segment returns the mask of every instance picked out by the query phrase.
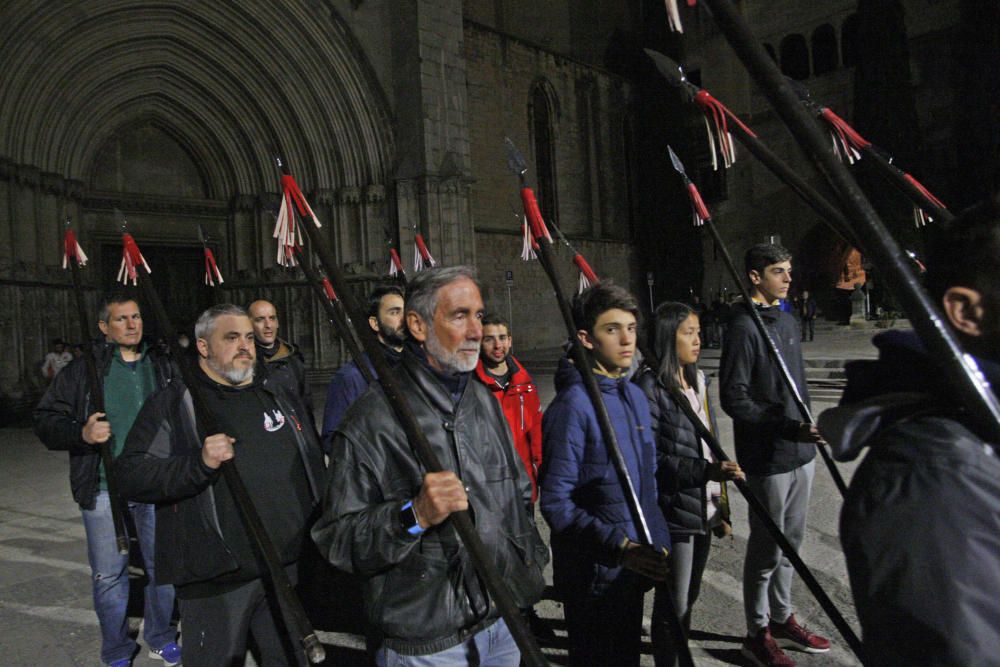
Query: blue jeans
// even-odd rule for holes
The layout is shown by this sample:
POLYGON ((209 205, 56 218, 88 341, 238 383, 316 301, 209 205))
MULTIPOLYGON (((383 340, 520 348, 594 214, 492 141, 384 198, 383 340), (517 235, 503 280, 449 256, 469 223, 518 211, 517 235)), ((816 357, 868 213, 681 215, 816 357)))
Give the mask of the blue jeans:
MULTIPOLYGON (((92 574, 94 607, 99 620, 102 636, 101 660, 106 664, 131 657, 137 651, 137 645, 128 634, 128 618, 127 609, 129 594, 128 555, 118 554, 108 492, 99 491, 94 510, 81 510, 87 537, 88 557, 92 574)), ((175 639, 176 631, 171 625, 174 602, 174 591, 172 585, 155 585, 154 559, 155 509, 153 505, 129 502, 128 507, 134 522, 148 580, 144 593, 144 639, 149 648, 158 649, 175 639)))
POLYGON ((440 652, 417 656, 402 655, 388 648, 382 647, 377 650, 375 660, 377 667, 517 667, 520 663, 520 652, 512 636, 503 619, 499 619, 490 626, 480 631, 460 644, 440 652))

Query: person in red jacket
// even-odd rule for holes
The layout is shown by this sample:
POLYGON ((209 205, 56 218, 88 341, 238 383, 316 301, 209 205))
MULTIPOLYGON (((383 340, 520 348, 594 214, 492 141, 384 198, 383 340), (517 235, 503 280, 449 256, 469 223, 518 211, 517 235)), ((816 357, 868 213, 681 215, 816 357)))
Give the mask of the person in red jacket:
POLYGON ((532 506, 537 500, 537 473, 542 457, 541 411, 539 395, 530 375, 511 354, 512 338, 508 321, 497 314, 487 314, 482 319, 483 333, 479 361, 476 368, 475 376, 492 391, 494 396, 500 401, 504 414, 512 432, 516 448, 524 464, 532 485, 532 506))

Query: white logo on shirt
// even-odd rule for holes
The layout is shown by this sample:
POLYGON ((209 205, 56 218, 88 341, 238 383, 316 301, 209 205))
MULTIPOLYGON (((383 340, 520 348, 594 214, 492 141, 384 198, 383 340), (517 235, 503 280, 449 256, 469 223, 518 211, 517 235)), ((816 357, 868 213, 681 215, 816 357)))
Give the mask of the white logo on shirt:
POLYGON ((273 432, 281 429, 284 425, 286 420, 284 416, 278 409, 264 412, 264 427, 266 431, 273 432), (274 418, 272 420, 272 414, 274 418))

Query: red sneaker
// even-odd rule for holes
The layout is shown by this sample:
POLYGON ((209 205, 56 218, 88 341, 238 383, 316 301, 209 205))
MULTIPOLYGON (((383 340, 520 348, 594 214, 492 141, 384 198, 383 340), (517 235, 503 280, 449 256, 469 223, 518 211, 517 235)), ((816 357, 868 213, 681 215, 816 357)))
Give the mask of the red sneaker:
POLYGON ((784 653, 774 640, 768 628, 764 628, 753 636, 748 636, 744 639, 741 649, 741 654, 759 667, 795 667, 795 662, 784 653))
POLYGON ((811 632, 806 628, 798 624, 793 613, 785 623, 777 623, 772 620, 769 626, 772 635, 779 646, 785 648, 790 648, 809 653, 824 653, 830 650, 830 641, 826 638, 811 632))

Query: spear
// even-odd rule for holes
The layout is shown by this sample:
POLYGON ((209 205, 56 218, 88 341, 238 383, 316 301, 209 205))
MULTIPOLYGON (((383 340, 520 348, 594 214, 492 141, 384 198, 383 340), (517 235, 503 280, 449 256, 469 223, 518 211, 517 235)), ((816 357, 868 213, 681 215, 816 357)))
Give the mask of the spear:
MULTIPOLYGON (((521 652, 524 664, 534 667, 548 665, 509 589, 495 567, 492 557, 476 531, 468 510, 451 513, 448 520, 453 525, 468 553, 476 570, 505 621, 521 652)), ((388 403, 394 412, 423 469, 429 472, 440 472, 444 469, 421 428, 407 398, 402 391, 395 372, 385 359, 375 334, 368 326, 355 326, 356 332, 373 366, 388 403)), ((303 222, 301 226, 332 285, 342 300, 346 312, 353 322, 363 322, 363 315, 348 287, 346 280, 324 236, 320 233, 318 224, 304 200, 292 199, 288 214, 291 219, 296 211, 303 222)), ((277 161, 286 188, 299 189, 287 167, 279 157, 277 161)), ((360 353, 354 359, 359 368, 366 365, 360 353)))
MULTIPOLYGON (((301 602, 297 596, 272 542, 237 469, 232 461, 225 461, 219 468, 232 496, 251 543, 267 569, 277 598, 277 605, 284 618, 286 627, 298 640, 310 663, 319 663, 325 660, 325 651, 309 622, 301 602)), ((194 362, 179 345, 176 332, 162 302, 149 277, 151 271, 133 238, 127 231, 126 224, 123 219, 122 229, 124 250, 122 265, 119 276, 138 285, 146 301, 150 306, 159 329, 168 342, 172 356, 180 370, 183 381, 191 396, 195 415, 195 431, 200 434, 223 433, 207 405, 193 366, 194 362), (145 275, 139 269, 140 264, 146 269, 145 275)))
POLYGON ((976 426, 992 442, 1000 441, 1000 405, 974 358, 964 352, 940 311, 920 285, 909 258, 892 237, 844 165, 830 150, 828 140, 799 100, 773 61, 755 38, 746 22, 729 0, 705 0, 723 33, 752 76, 759 84, 796 139, 838 194, 855 231, 865 245, 866 253, 884 271, 895 294, 911 317, 914 328, 933 358, 940 360, 945 379, 955 390, 957 403, 965 406, 976 426))
MULTIPOLYGON (((67 217, 65 227, 63 267, 70 270, 84 352, 84 361, 87 371, 87 380, 91 405, 94 412, 105 412, 103 382, 98 371, 93 349, 88 313, 84 298, 80 268, 86 264, 88 258, 78 243, 71 225, 71 219, 67 217)), ((104 469, 108 492, 116 543, 119 554, 124 555, 129 553, 128 540, 116 476, 113 470, 112 435, 108 440, 97 445, 99 456, 104 469)))
MULTIPOLYGON (((755 307, 745 279, 741 277, 723 240, 696 186, 687 175, 683 164, 669 145, 668 150, 673 167, 681 176, 692 203, 696 225, 706 227, 723 256, 724 262, 733 280, 740 290, 748 310, 773 360, 778 367, 782 378, 805 422, 809 424, 815 423, 809 407, 805 402, 775 342, 763 320, 755 307)), ((846 495, 847 487, 830 454, 823 443, 818 443, 817 447, 837 487, 842 495, 846 495)))
POLYGON ((800 198, 816 212, 832 231, 854 247, 863 250, 848 221, 839 208, 832 203, 764 144, 748 126, 706 90, 691 83, 680 65, 662 53, 646 48, 645 53, 651 58, 660 73, 670 85, 682 89, 690 100, 695 103, 707 114, 712 115, 719 137, 719 145, 723 143, 721 136, 732 134, 769 170, 780 180, 790 187, 800 198))
POLYGON ((914 207, 914 217, 917 227, 923 226, 929 221, 938 219, 947 224, 953 221, 954 217, 947 209, 944 204, 914 177, 895 166, 892 156, 866 139, 845 121, 830 109, 814 101, 808 89, 799 82, 787 79, 789 85, 798 96, 804 107, 829 126, 835 152, 850 163, 863 156, 868 157, 884 177, 895 185, 910 199, 914 207))
MULTIPOLYGON (((553 262, 550 245, 552 240, 541 216, 533 190, 526 185, 527 163, 510 138, 505 138, 508 167, 519 179, 521 197, 527 219, 537 246, 536 251, 539 260, 552 286, 571 344, 570 352, 575 366, 582 378, 583 384, 594 410, 604 444, 616 472, 623 495, 641 544, 648 546, 654 546, 648 523, 641 506, 602 396, 601 391, 593 372, 591 362, 577 336, 569 302, 566 298, 553 262)), ((683 626, 672 607, 668 604, 671 628, 682 665, 694 665, 683 626)))

